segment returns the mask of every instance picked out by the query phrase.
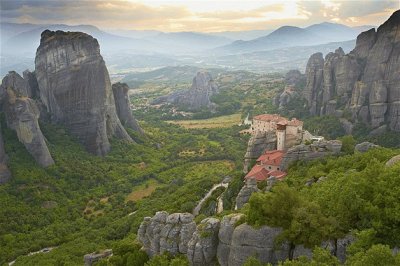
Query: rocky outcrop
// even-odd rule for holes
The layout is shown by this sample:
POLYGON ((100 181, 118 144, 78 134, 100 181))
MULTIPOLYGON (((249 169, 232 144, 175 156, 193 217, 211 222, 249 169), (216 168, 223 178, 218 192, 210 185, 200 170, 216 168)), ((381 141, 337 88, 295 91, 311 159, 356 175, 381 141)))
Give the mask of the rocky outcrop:
POLYGON ((306 78, 304 74, 302 74, 299 70, 295 69, 297 70, 291 70, 286 73, 285 78, 285 83, 288 85, 296 87, 302 85, 300 84, 305 83, 306 78))
POLYGON ((108 249, 98 253, 92 253, 84 255, 84 264, 85 266, 89 266, 94 265, 92 264, 96 262, 99 260, 113 255, 113 253, 111 249, 108 249))
POLYGON ((319 109, 319 103, 321 100, 321 94, 323 79, 323 73, 324 61, 322 53, 314 53, 310 58, 307 63, 305 75, 306 75, 306 85, 303 94, 304 97, 308 103, 310 113, 314 116, 317 112, 317 109, 319 109))
POLYGON ((289 167, 292 162, 299 160, 306 160, 306 161, 325 157, 331 155, 337 155, 340 153, 342 145, 341 141, 337 140, 332 140, 330 141, 316 141, 309 145, 303 144, 298 145, 293 147, 289 149, 283 157, 281 164, 281 170, 285 170, 289 167))
POLYGON ((347 110, 351 112, 354 122, 363 122, 369 125, 372 129, 380 127, 384 124, 388 125, 391 130, 400 131, 400 78, 398 74, 400 70, 400 27, 400 10, 394 13, 388 20, 375 31, 374 29, 361 33, 357 38, 356 47, 349 54, 345 54, 341 48, 323 58, 321 53, 314 54, 309 59, 306 70, 307 82, 303 94, 308 103, 310 114, 315 115, 329 115, 334 114, 336 110, 347 110))
POLYGON ((44 138, 38 123, 39 114, 39 110, 35 103, 32 99, 20 95, 18 90, 16 91, 9 86, 6 91, 5 103, 4 110, 8 127, 16 131, 19 141, 23 144, 39 165, 46 167, 55 164, 51 156, 44 138))
POLYGON ((218 234, 220 225, 220 221, 215 218, 206 218, 198 225, 191 239, 188 243, 187 255, 190 265, 197 266, 209 266, 216 265, 216 258, 218 243, 218 234))
POLYGON ((388 161, 387 161, 385 165, 386 167, 390 167, 399 163, 400 161, 400 155, 397 155, 393 157, 388 161))
POLYGON ((276 149, 276 133, 271 131, 272 132, 266 132, 256 131, 251 137, 248 143, 247 149, 244 158, 244 172, 247 173, 249 169, 251 162, 256 159, 260 156, 267 150, 272 150, 276 149))
POLYGON ((192 85, 190 89, 182 91, 175 92, 169 95, 160 97, 153 102, 153 104, 158 104, 164 102, 166 102, 180 106, 186 109, 194 111, 199 110, 203 108, 212 108, 213 106, 212 102, 210 101, 210 97, 215 94, 219 92, 218 88, 213 79, 210 73, 205 71, 199 71, 193 79, 192 85))
POLYGON ((7 163, 7 156, 5 152, 4 145, 1 128, 1 124, 0 127, 0 184, 2 184, 6 182, 11 178, 11 174, 8 168, 7 163))
POLYGON ((192 236, 196 229, 196 225, 194 221, 194 215, 187 213, 175 213, 170 215, 165 211, 155 213, 154 217, 145 217, 144 220, 140 226, 138 232, 138 239, 142 244, 144 249, 149 256, 153 256, 156 254, 160 254, 164 252, 168 252, 173 255, 183 254, 187 254, 188 244, 192 236))
POLYGON ((257 182, 256 179, 251 178, 246 180, 245 184, 239 192, 236 198, 236 204, 235 209, 239 209, 243 207, 243 205, 247 203, 249 200, 253 192, 258 192, 259 190, 257 186, 257 182))
POLYGON ((8 87, 9 88, 13 88, 15 92, 18 97, 30 97, 32 92, 31 91, 27 80, 22 77, 17 73, 14 71, 9 71, 9 73, 3 78, 1 86, 2 86, 4 91, 6 91, 8 87))
MULTIPOLYGON (((215 218, 206 218, 196 227, 193 221, 193 215, 176 213, 170 215, 165 212, 157 212, 152 218, 146 217, 140 226, 138 232, 138 239, 142 244, 145 251, 151 256, 165 252, 169 252, 173 255, 182 254, 186 254, 189 261, 190 265, 199 266, 217 265, 226 266, 242 266, 249 257, 256 257, 260 262, 275 265, 280 261, 284 261, 288 258, 290 251, 289 243, 285 242, 279 244, 275 241, 281 233, 283 229, 266 226, 255 228, 243 222, 244 215, 239 213, 224 216, 221 221, 215 218)), ((346 248, 354 241, 354 237, 349 235, 342 239, 338 239, 336 243, 332 241, 325 241, 321 243, 321 247, 326 248, 333 254, 335 254, 342 263, 346 258, 346 248)), ((293 258, 304 256, 311 258, 312 254, 311 250, 300 245, 296 245, 293 251, 293 258)))
POLYGON ((355 151, 362 153, 366 152, 371 149, 376 148, 377 148, 380 146, 373 143, 367 142, 363 142, 358 144, 355 147, 355 151))
POLYGON ((282 93, 276 95, 274 98, 273 102, 275 106, 277 106, 279 110, 281 110, 285 108, 292 100, 299 96, 299 94, 293 87, 287 86, 282 93))
POLYGON ((76 137, 83 143, 89 152, 99 155, 105 155, 110 149, 109 137, 114 136, 125 140, 132 141, 117 116, 109 75, 100 51, 99 45, 96 39, 84 33, 78 32, 47 31, 42 32, 40 44, 37 50, 35 61, 35 71, 40 93, 40 98, 49 113, 52 122, 62 124, 76 137))
POLYGON ((219 235, 220 243, 218 247, 218 261, 221 266, 241 266, 249 257, 254 256, 263 263, 270 263, 275 264, 280 260, 285 260, 289 254, 288 245, 277 246, 275 242, 276 237, 283 231, 279 228, 273 228, 266 226, 257 229, 245 224, 236 225, 241 215, 234 214, 234 215, 225 216, 222 220, 219 235))
POLYGON ((117 83, 112 85, 113 94, 114 96, 116 109, 118 117, 121 122, 124 126, 143 134, 143 131, 134 117, 133 118, 132 112, 130 107, 130 103, 128 94, 129 88, 127 84, 125 83, 121 83, 117 83))

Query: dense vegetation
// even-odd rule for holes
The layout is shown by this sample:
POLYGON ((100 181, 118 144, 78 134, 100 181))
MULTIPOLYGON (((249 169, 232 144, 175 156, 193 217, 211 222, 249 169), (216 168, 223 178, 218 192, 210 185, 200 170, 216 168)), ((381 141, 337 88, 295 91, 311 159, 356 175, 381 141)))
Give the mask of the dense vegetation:
POLYGON ((146 137, 131 134, 138 144, 132 144, 113 139, 111 153, 103 159, 89 154, 60 127, 48 124, 41 124, 42 130, 48 142, 51 153, 56 162, 55 166, 44 169, 35 164, 12 130, 2 127, 13 178, 10 182, 0 187, 0 264, 8 262, 19 256, 48 247, 57 247, 53 251, 32 256, 19 257, 15 265, 35 265, 82 264, 84 254, 111 247, 123 239, 132 238, 144 216, 149 216, 162 209, 171 212, 191 212, 197 202, 214 184, 219 182, 227 175, 235 175, 239 172, 247 140, 238 134, 239 128, 187 130, 161 121, 151 121, 142 124, 146 132, 146 137), (132 191, 144 184, 151 184, 157 187, 151 196, 133 201, 127 200, 132 191))
MULTIPOLYGON (((244 210, 247 222, 256 227, 266 225, 284 228, 278 241, 288 241, 292 246, 302 244, 306 247, 313 248, 317 246, 324 240, 336 240, 344 237, 350 233, 356 234, 358 240, 348 249, 350 256, 345 265, 396 265, 394 264, 375 264, 370 261, 399 261, 400 257, 392 256, 390 248, 398 247, 400 243, 399 221, 400 209, 398 203, 400 199, 400 164, 389 167, 385 166, 385 162, 400 152, 390 149, 378 148, 367 152, 305 163, 300 161, 291 168, 285 181, 275 186, 271 192, 257 193, 252 195, 248 205, 244 210), (372 258, 376 252, 383 259, 379 260, 372 258), (315 182, 310 186, 304 185, 310 181, 315 182), (324 177, 323 181, 317 182, 320 177, 324 177)), ((312 262, 304 260, 293 263, 286 263, 283 265, 320 265, 316 261, 312 262)), ((328 265, 339 265, 336 263, 328 265)))

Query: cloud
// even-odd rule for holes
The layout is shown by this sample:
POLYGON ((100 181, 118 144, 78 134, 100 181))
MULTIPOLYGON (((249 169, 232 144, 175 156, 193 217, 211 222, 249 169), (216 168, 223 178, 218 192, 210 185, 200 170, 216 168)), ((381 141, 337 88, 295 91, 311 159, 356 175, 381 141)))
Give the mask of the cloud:
POLYGON ((33 1, 23 0, 0 0, 0 13, 2 21, 47 24, 90 24, 104 28, 139 29, 153 29, 165 31, 213 31, 263 29, 271 29, 284 25, 304 26, 325 21, 332 21, 354 25, 360 25, 364 23, 377 25, 387 19, 391 12, 400 6, 398 1, 372 1, 354 1, 322 0, 318 1, 296 0, 281 1, 275 0, 259 0, 245 1, 223 0, 182 1, 174 0, 127 0, 123 1, 107 0, 37 0, 33 1))

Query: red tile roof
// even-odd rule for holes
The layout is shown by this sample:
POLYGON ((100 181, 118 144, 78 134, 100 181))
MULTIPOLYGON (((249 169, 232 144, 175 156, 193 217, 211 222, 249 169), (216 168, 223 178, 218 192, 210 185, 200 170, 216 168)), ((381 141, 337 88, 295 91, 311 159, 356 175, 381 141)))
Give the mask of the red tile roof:
POLYGON ((291 118, 293 119, 289 121, 288 120, 287 125, 292 126, 301 126, 303 125, 303 121, 299 120, 295 118, 291 118))
POLYGON ((287 121, 287 119, 276 114, 260 114, 262 115, 258 115, 254 117, 253 118, 253 119, 258 120, 269 122, 272 121, 278 123, 278 122, 282 122, 287 121))
POLYGON ((270 151, 267 151, 263 154, 257 159, 257 162, 260 162, 261 165, 267 165, 280 166, 284 153, 284 151, 280 150, 274 150, 270 151))
POLYGON ((268 178, 269 176, 269 172, 263 166, 259 165, 255 165, 245 177, 245 179, 254 178, 258 181, 262 181, 268 178))

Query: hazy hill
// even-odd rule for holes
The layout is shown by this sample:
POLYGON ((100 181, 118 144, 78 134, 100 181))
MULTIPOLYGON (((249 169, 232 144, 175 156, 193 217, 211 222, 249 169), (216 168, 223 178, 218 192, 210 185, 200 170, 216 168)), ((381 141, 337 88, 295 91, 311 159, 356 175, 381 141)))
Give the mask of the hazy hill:
POLYGON ((202 33, 192 32, 176 32, 166 33, 160 32, 159 34, 146 38, 146 39, 158 44, 164 48, 163 51, 166 53, 171 53, 180 54, 184 53, 197 52, 213 48, 231 43, 233 39, 229 39, 229 38, 202 33))
POLYGON ((274 30, 249 30, 245 31, 227 31, 215 32, 207 33, 211 35, 225 37, 234 40, 241 40, 246 41, 258 38, 269 34, 274 30))
POLYGON ((139 81, 141 82, 145 81, 150 82, 190 82, 192 79, 200 69, 199 67, 191 66, 169 66, 150 71, 144 72, 133 73, 126 75, 122 81, 128 84, 128 85, 135 84, 139 81))
POLYGON ((39 44, 41 32, 47 29, 55 31, 55 30, 72 31, 80 31, 91 35, 99 41, 101 50, 106 52, 118 49, 130 50, 135 50, 136 52, 154 50, 158 48, 157 46, 146 40, 123 37, 105 32, 92 25, 85 25, 71 26, 62 24, 56 25, 36 25, 36 27, 29 23, 26 31, 22 30, 23 24, 15 24, 13 25, 7 25, 11 28, 15 27, 16 29, 20 29, 19 33, 13 36, 8 39, 2 40, 2 54, 19 54, 34 55, 39 44))
POLYGON ((306 28, 302 28, 290 26, 284 26, 265 36, 253 40, 245 41, 236 41, 228 45, 216 48, 212 51, 217 54, 219 53, 232 54, 245 53, 257 51, 264 51, 296 46, 309 46, 322 44, 332 42, 345 41, 353 39, 365 28, 360 27, 356 28, 352 28, 344 25, 324 22, 325 23, 315 24, 306 28))

